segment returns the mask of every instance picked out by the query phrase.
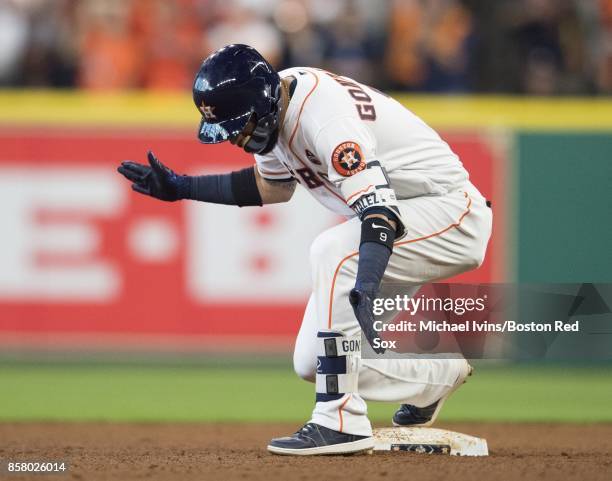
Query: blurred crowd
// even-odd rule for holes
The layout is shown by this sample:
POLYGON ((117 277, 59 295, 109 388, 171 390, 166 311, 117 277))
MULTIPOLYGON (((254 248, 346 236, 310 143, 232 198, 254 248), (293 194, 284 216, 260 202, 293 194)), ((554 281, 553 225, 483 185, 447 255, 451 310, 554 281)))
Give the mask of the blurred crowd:
POLYGON ((537 95, 612 94, 612 0, 0 0, 0 85, 23 87, 78 87, 88 89, 189 89, 198 65, 209 52, 228 43, 246 43, 254 46, 278 68, 300 65, 321 67, 385 89, 433 92, 479 92, 524 93, 537 95))

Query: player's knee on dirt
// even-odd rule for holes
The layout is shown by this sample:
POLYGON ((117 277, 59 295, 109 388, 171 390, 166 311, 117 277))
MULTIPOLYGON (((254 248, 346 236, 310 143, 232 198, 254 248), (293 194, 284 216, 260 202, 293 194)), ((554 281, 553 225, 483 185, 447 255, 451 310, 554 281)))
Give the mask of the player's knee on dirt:
POLYGON ((318 351, 316 375, 316 402, 322 402, 333 401, 342 398, 345 394, 357 392, 361 337, 358 335, 349 337, 340 332, 327 330, 318 331, 318 351))

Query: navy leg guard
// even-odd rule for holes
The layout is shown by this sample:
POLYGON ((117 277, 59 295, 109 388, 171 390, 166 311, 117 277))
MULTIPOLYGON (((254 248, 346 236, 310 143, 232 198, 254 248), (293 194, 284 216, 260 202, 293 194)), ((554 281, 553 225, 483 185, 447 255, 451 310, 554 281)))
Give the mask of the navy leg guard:
POLYGON ((334 331, 319 331, 317 336, 319 342, 316 381, 316 402, 323 402, 341 399, 346 393, 357 392, 361 336, 346 337, 342 333, 334 331))

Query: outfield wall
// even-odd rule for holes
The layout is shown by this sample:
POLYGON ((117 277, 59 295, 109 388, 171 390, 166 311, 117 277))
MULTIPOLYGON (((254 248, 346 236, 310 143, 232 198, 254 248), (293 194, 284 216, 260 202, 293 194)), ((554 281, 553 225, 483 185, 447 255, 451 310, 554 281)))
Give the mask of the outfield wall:
MULTIPOLYGON (((294 200, 286 205, 244 209, 185 202, 167 204, 134 194, 114 169, 122 159, 144 160, 149 148, 176 170, 187 173, 223 171, 249 165, 253 159, 228 145, 201 146, 194 137, 198 116, 188 96, 130 95, 25 92, 0 93, 0 224, 0 343, 11 348, 71 349, 114 346, 127 349, 204 350, 290 350, 309 291, 308 246, 317 233, 339 221, 299 189, 294 200)), ((609 281, 611 276, 612 103, 577 99, 558 101, 489 98, 401 97, 407 106, 438 128, 469 169, 473 181, 494 204, 494 234, 486 263, 478 270, 456 279, 468 282, 494 282, 514 279, 552 282, 609 281)))

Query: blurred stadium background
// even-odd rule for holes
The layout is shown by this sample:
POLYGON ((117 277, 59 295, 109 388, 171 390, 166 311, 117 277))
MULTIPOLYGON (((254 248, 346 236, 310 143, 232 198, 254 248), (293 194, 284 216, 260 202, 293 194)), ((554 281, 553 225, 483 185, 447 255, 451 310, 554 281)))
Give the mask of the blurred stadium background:
MULTIPOLYGON (((297 65, 322 67, 384 89, 440 131, 466 164, 476 185, 492 200, 496 224, 488 258, 482 268, 457 280, 476 282, 612 282, 612 99, 612 1, 608 0, 262 0, 0 0, 0 311, 0 420, 201 420, 210 421, 303 420, 311 410, 312 386, 292 375, 291 352, 309 290, 308 245, 318 232, 338 221, 299 191, 291 204, 257 209, 236 209, 183 202, 170 205, 133 195, 114 169, 122 159, 144 160, 147 148, 181 172, 190 173, 221 171, 249 165, 251 159, 226 145, 202 147, 194 137, 199 117, 190 100, 191 81, 199 63, 210 52, 226 43, 253 44, 279 68, 297 65), (236 233, 220 239, 216 231, 236 233), (246 392, 250 409, 243 408, 246 392)), ((446 420, 612 421, 612 366, 606 362, 568 365, 545 363, 521 365, 482 363, 470 383, 457 394, 444 413, 446 420)), ((385 421, 394 407, 374 404, 372 418, 385 421)))

